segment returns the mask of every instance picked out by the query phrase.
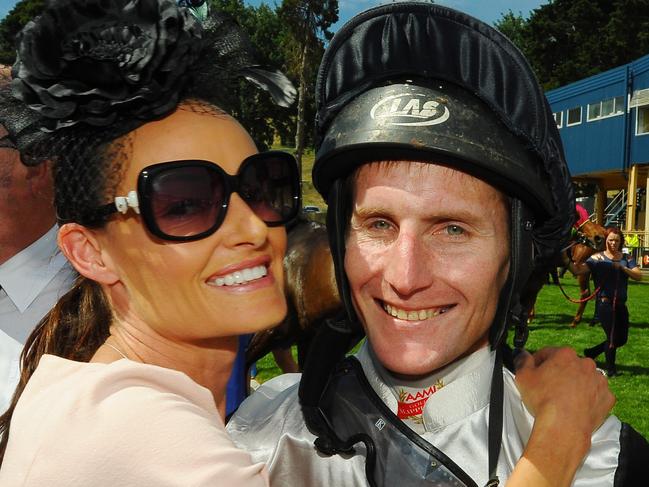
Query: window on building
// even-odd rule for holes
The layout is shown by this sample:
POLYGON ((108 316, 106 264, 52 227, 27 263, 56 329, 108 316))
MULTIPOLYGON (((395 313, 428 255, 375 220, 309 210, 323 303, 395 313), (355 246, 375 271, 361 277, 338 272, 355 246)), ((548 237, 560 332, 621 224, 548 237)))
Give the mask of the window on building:
POLYGON ((596 102, 598 103, 593 103, 588 105, 588 110, 587 119, 588 121, 592 121, 601 118, 601 102, 596 102))
POLYGON ((562 111, 560 112, 554 112, 553 114, 555 121, 556 124, 558 128, 562 128, 563 124, 563 113, 562 111))
POLYGON ((582 108, 580 107, 576 107, 568 110, 567 119, 567 124, 565 125, 569 126, 573 125, 580 124, 582 120, 582 108))
POLYGON ((624 112, 624 96, 614 97, 615 107, 615 114, 623 114, 624 112))
POLYGON ((589 104, 588 107, 587 120, 592 121, 617 115, 623 114, 624 110, 624 96, 616 97, 589 104))
POLYGON ((640 135, 649 134, 649 105, 646 105, 637 107, 636 130, 636 135, 640 135))

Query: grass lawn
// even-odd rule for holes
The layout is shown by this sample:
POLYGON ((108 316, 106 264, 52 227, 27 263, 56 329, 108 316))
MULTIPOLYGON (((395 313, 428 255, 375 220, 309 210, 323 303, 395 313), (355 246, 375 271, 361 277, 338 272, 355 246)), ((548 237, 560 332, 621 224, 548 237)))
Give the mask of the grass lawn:
MULTIPOLYGON (((649 407, 649 282, 638 283, 631 281, 629 285, 629 298, 628 303, 631 325, 628 343, 618 351, 617 365, 620 375, 609 379, 609 383, 617 398, 617 403, 613 412, 622 420, 630 424, 644 436, 649 438, 649 418, 647 414, 649 407)), ((599 325, 588 326, 594 310, 594 305, 589 303, 584 314, 584 321, 575 328, 569 328, 576 306, 565 299, 557 286, 547 285, 540 293, 536 308, 537 316, 530 326, 528 349, 532 351, 545 346, 555 345, 572 347, 581 354, 584 348, 601 342, 604 338, 604 333, 599 325)), ((281 373, 270 353, 257 363, 258 373, 257 380, 262 382, 281 373)), ((577 281, 567 275, 562 281, 564 288, 569 295, 575 298, 579 295, 577 281)), ((604 368, 602 355, 598 364, 604 368)))
MULTIPOLYGON (((618 399, 613 412, 622 420, 630 424, 649 439, 649 418, 646 414, 649 410, 649 282, 638 282, 630 281, 628 303, 631 325, 627 344, 618 350, 616 361, 619 375, 609 379, 610 386, 618 399)), ((581 354, 585 348, 604 341, 605 335, 599 324, 588 326, 594 311, 594 303, 589 303, 584 314, 584 321, 574 329, 569 327, 576 307, 562 296, 558 286, 549 285, 544 287, 537 302, 537 317, 530 325, 529 349, 534 350, 549 345, 571 346, 581 354)), ((566 276, 562 282, 567 293, 574 298, 578 297, 579 291, 576 280, 566 276)), ((597 358, 599 366, 605 368, 603 355, 597 358)))

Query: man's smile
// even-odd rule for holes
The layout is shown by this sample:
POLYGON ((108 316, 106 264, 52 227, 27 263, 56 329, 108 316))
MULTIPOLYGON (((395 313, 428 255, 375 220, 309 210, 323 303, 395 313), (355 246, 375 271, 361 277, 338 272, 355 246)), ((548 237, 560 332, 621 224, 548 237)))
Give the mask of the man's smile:
POLYGON ((431 318, 444 313, 456 305, 450 305, 432 308, 413 310, 405 310, 389 304, 385 302, 381 302, 383 309, 392 316, 402 320, 411 321, 419 321, 431 318))

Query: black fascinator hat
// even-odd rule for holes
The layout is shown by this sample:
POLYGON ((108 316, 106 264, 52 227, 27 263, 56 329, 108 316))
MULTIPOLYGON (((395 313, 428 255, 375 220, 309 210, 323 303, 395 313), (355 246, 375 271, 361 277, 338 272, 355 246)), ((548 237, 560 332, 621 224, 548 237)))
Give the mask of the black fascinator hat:
POLYGON ((294 100, 296 92, 289 80, 279 71, 265 68, 256 62, 250 42, 241 28, 230 18, 219 12, 207 12, 203 1, 181 2, 180 6, 174 0, 50 0, 43 14, 28 23, 18 37, 17 58, 12 71, 12 97, 6 92, 0 94, 0 121, 22 150, 43 138, 45 132, 57 131, 81 125, 93 128, 112 127, 124 134, 149 121, 164 117, 175 109, 181 97, 195 96, 229 111, 228 85, 244 78, 267 90, 277 104, 287 106, 294 100))

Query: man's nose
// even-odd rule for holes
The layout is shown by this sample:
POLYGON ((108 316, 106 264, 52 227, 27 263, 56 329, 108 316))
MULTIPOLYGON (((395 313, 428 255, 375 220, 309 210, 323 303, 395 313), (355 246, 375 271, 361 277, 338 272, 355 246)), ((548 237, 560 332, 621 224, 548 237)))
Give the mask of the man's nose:
POLYGON ((422 242, 420 237, 407 233, 401 233, 398 238, 393 244, 390 252, 386 257, 384 279, 399 296, 407 297, 429 286, 433 278, 431 267, 433 257, 433 252, 422 242))

